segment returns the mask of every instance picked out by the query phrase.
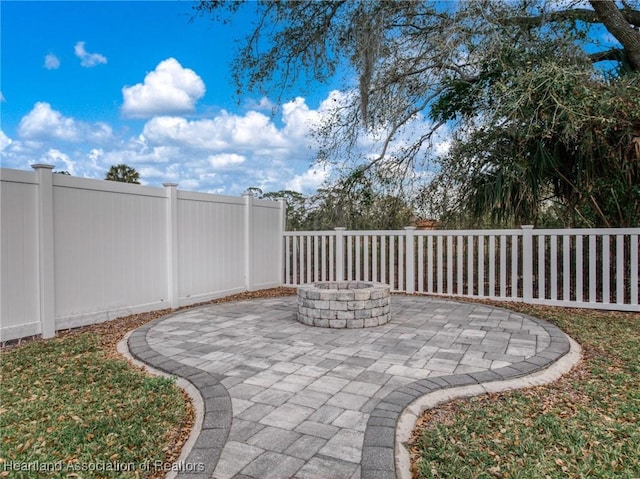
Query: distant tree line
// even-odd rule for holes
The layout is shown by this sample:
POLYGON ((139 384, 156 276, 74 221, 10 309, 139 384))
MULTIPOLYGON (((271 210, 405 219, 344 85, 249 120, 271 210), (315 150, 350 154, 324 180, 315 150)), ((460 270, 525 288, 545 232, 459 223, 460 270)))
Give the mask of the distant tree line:
POLYGON ((286 201, 286 230, 291 231, 311 231, 328 230, 339 227, 356 230, 388 230, 401 229, 415 221, 415 213, 410 203, 400 196, 373 190, 373 185, 359 185, 355 187, 339 182, 334 186, 318 189, 316 193, 306 196, 296 191, 284 190, 263 193, 261 188, 252 187, 245 191, 257 198, 275 200, 282 198, 286 201))

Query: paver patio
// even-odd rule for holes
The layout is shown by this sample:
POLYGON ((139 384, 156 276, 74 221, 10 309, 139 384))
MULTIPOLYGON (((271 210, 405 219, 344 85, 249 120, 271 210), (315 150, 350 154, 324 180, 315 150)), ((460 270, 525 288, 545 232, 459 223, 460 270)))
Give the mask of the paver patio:
POLYGON ((396 421, 404 408, 417 398, 434 390, 522 376, 547 367, 570 350, 568 338, 550 323, 503 309, 424 296, 397 296, 392 297, 392 318, 388 325, 362 329, 329 329, 306 326, 296 321, 296 296, 216 304, 176 313, 155 321, 135 331, 129 338, 129 349, 135 357, 163 371, 188 379, 201 393, 204 403, 204 419, 201 432, 185 463, 202 464, 198 471, 186 470, 178 476, 224 479, 256 478, 343 479, 395 477, 394 453, 396 421))

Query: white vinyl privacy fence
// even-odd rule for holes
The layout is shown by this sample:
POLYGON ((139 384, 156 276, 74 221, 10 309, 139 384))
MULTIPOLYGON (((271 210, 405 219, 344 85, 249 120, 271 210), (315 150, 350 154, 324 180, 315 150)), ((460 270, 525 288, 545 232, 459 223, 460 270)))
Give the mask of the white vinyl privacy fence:
POLYGON ((280 202, 180 191, 175 184, 165 184, 165 189, 52 174, 50 165, 34 165, 35 172, 0 169, 0 342, 37 334, 49 337, 59 330, 98 322, 132 313, 192 304, 234 293, 282 285, 282 236, 284 225, 284 205, 280 202))
POLYGON ((397 231, 348 231, 337 227, 335 231, 285 232, 285 281, 288 286, 320 281, 362 280, 388 283, 395 291, 411 293, 417 292, 434 294, 565 306, 630 311, 638 311, 639 228, 617 229, 534 229, 529 226, 510 230, 420 231, 410 227, 397 231))

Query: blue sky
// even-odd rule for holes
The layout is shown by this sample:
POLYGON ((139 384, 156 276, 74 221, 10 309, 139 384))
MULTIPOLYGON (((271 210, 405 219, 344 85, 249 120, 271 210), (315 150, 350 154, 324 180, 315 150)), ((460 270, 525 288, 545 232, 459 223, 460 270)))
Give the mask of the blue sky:
POLYGON ((164 182, 178 182, 181 189, 237 195, 252 185, 269 192, 288 188, 311 194, 321 183, 328 171, 312 166, 314 146, 308 131, 323 115, 323 103, 338 93, 320 85, 288 92, 274 111, 275 98, 245 97, 238 99, 228 71, 238 41, 251 29, 251 15, 238 16, 227 26, 194 15, 191 1, 60 2, 0 1, 1 24, 1 97, 0 159, 4 168, 29 169, 32 163, 48 163, 79 177, 103 178, 110 165, 125 163, 138 169, 143 183, 158 187, 164 182))
MULTIPOLYGON (((229 70, 238 42, 251 31, 253 22, 251 5, 226 25, 195 14, 192 1, 0 1, 1 36, 0 41, 0 160, 2 167, 29 170, 32 163, 49 163, 76 176, 102 179, 111 165, 125 163, 137 169, 144 184, 159 186, 164 182, 178 182, 180 189, 237 195, 252 186, 268 191, 290 189, 311 195, 330 176, 332 170, 312 164, 316 147, 310 132, 345 94, 336 90, 349 80, 347 71, 331 85, 311 84, 289 90, 279 99, 249 95, 237 99, 229 70)), ((365 138, 359 145, 365 155, 379 152, 379 138, 365 138)), ((405 141, 430 127, 422 116, 409 127, 405 141)), ((449 144, 446 127, 434 143, 434 152, 444 152, 449 144)))

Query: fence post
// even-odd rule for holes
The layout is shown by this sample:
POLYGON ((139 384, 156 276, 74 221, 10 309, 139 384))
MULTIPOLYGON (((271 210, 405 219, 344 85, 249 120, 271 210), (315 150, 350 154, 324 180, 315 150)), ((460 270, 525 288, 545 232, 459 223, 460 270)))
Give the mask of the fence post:
POLYGON ((245 270, 244 274, 245 282, 245 287, 247 291, 252 291, 253 286, 252 283, 252 276, 251 271, 253 254, 252 253, 252 233, 253 211, 253 196, 249 193, 242 193, 245 200, 245 235, 244 246, 245 270))
POLYGON ((35 164, 31 167, 35 170, 38 181, 38 196, 37 200, 38 214, 37 224, 38 238, 39 292, 39 309, 41 329, 42 338, 53 338, 56 332, 55 315, 55 293, 54 230, 53 207, 53 178, 52 173, 53 165, 41 164, 35 164))
POLYGON ((179 308, 178 257, 178 229, 177 206, 177 183, 163 183, 167 200, 167 214, 166 218, 167 224, 167 276, 168 298, 169 304, 172 309, 179 308))
POLYGON ((533 225, 522 225, 521 228, 523 232, 522 254, 523 264, 522 276, 523 280, 523 301, 526 303, 531 303, 533 294, 533 225))
POLYGON ((416 226, 408 226, 403 229, 405 229, 405 259, 406 257, 405 266, 405 289, 407 293, 415 293, 415 247, 414 242, 416 226))
POLYGON ((336 281, 344 281, 344 231, 347 229, 344 227, 335 227, 336 235, 335 253, 336 265, 336 269, 335 273, 336 277, 336 281))
POLYGON ((285 254, 289 254, 285 250, 285 240, 284 233, 286 230, 286 200, 283 198, 278 198, 277 200, 279 204, 280 210, 280 216, 279 214, 280 222, 280 232, 281 246, 279 249, 279 256, 278 265, 280 265, 279 272, 278 280, 280 285, 283 286, 285 279, 285 254))

